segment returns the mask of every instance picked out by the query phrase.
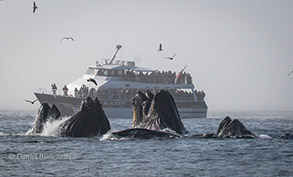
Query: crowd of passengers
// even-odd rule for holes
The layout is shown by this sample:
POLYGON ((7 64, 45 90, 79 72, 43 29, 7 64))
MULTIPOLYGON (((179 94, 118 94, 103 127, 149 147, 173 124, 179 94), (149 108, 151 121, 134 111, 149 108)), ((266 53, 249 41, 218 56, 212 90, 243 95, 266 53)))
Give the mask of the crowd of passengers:
MULTIPOLYGON (((143 92, 144 93, 147 91, 143 89, 137 90, 139 89, 107 89, 97 90, 94 88, 90 88, 90 90, 87 86, 83 85, 79 89, 75 88, 74 91, 73 95, 68 93, 68 89, 66 85, 63 88, 63 95, 66 96, 70 96, 80 98, 85 98, 89 96, 89 97, 93 98, 97 97, 100 99, 110 99, 127 100, 131 100, 134 95, 139 91, 143 92)), ((167 90, 171 93, 175 100, 182 100, 186 101, 187 100, 191 101, 194 100, 194 96, 192 92, 189 92, 181 90, 167 90)), ((56 94, 57 86, 54 84, 52 84, 52 88, 53 94, 56 94)), ((160 90, 154 90, 151 92, 155 93, 159 91, 160 90)))
POLYGON ((126 71, 120 70, 110 70, 110 71, 106 69, 99 69, 97 73, 97 75, 103 76, 122 77, 123 82, 124 81, 141 82, 146 83, 167 84, 192 84, 192 78, 190 74, 185 72, 183 72, 176 80, 176 72, 166 71, 159 72, 161 71, 143 72, 135 72, 131 70, 124 70, 126 71))

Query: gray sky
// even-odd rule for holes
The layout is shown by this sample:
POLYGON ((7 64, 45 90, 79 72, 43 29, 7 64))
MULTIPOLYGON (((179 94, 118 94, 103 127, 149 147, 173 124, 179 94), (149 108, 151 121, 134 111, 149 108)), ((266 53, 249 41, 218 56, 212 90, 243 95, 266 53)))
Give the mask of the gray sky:
POLYGON ((191 73, 196 89, 205 91, 209 111, 222 110, 286 110, 293 111, 293 75, 288 76, 289 71, 293 70, 293 1, 279 0, 211 0, 207 1, 185 0, 52 0, 36 0, 38 7, 37 12, 32 14, 32 0, 2 0, 0 4, 0 74, 1 90, 0 109, 37 109, 40 104, 32 105, 25 103, 23 99, 35 99, 33 92, 40 88, 50 88, 50 83, 55 83, 60 87, 82 76, 89 65, 94 65, 101 57, 110 58, 117 42, 123 45, 122 50, 118 55, 118 59, 135 60, 139 66, 163 70, 179 71, 187 64, 186 72, 191 73), (75 42, 67 41, 59 42, 63 36, 74 36, 75 42), (159 43, 163 43, 164 53, 156 52, 159 43), (173 55, 178 53, 173 61, 165 60, 165 56, 173 55))

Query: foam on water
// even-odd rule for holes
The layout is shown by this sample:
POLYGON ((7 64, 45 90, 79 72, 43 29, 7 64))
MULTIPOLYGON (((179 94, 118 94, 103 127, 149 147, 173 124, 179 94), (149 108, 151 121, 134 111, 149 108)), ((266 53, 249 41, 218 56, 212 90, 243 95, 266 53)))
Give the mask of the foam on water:
POLYGON ((115 140, 128 140, 132 138, 128 137, 121 137, 115 136, 111 133, 113 133, 111 130, 109 131, 100 138, 100 141, 115 140))
POLYGON ((5 136, 9 135, 9 133, 1 132, 0 131, 0 136, 5 136))
POLYGON ((268 135, 262 134, 261 134, 257 136, 260 138, 265 139, 270 139, 273 138, 268 135))

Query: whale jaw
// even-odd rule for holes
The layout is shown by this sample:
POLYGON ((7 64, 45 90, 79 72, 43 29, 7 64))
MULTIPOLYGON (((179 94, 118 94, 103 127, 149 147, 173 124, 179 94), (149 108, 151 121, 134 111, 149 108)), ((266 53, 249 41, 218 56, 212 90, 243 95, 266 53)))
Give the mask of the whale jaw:
POLYGON ((85 101, 82 102, 80 110, 73 115, 61 125, 61 136, 78 137, 92 137, 105 134, 109 129, 110 131, 110 124, 98 99, 97 98, 93 101, 89 96, 85 101))
POLYGON ((169 128, 175 131, 176 133, 181 134, 187 133, 186 129, 181 121, 175 102, 171 94, 168 91, 162 90, 153 96, 149 91, 146 95, 140 92, 137 93, 133 99, 134 111, 134 117, 132 127, 135 128, 144 128, 152 130, 161 130, 169 128))
POLYGON ((232 121, 230 117, 227 117, 220 123, 217 134, 220 137, 253 137, 255 136, 253 133, 246 129, 244 125, 237 119, 235 119, 232 121))

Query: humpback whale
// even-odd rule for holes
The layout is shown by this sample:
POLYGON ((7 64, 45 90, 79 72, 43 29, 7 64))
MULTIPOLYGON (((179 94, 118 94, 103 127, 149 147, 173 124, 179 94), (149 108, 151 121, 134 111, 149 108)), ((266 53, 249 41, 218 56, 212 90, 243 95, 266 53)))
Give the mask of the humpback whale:
POLYGON ((68 119, 63 123, 61 125, 61 136, 78 137, 93 137, 97 135, 102 135, 106 133, 106 132, 110 130, 110 124, 102 108, 102 106, 97 98, 93 101, 89 96, 86 100, 81 103, 81 106, 79 111, 74 114, 68 119))
POLYGON ((256 136, 251 132, 245 128, 245 127, 239 120, 235 119, 232 121, 230 117, 227 116, 220 124, 218 129, 217 134, 220 137, 229 137, 246 138, 252 138, 256 136))
POLYGON ((168 91, 162 90, 154 95, 148 90, 145 95, 141 92, 139 90, 132 100, 133 110, 133 117, 132 128, 112 133, 111 135, 118 137, 123 137, 144 138, 146 139, 156 137, 179 137, 188 132, 187 131, 182 123, 174 100, 171 94, 168 91))
MULTIPOLYGON (((136 116, 132 117, 134 118, 133 122, 136 122, 136 125, 131 126, 133 127, 140 128, 144 128, 152 130, 162 130, 166 128, 169 128, 177 133, 182 135, 183 134, 187 133, 187 131, 184 126, 182 122, 174 100, 172 96, 168 91, 162 90, 161 91, 154 95, 152 100, 149 104, 148 100, 144 101, 141 107, 143 115, 136 116), (135 119, 140 118, 139 120, 135 119), (147 105, 150 104, 150 106, 147 105)), ((137 107, 134 101, 133 103, 135 108, 137 107)), ((141 111, 136 111, 139 112, 141 111)))
POLYGON ((216 135, 215 133, 209 133, 192 135, 191 137, 196 138, 255 138, 256 136, 251 132, 245 128, 245 127, 239 120, 235 119, 232 122, 232 120, 228 115, 227 117, 223 119, 219 125, 216 135))
POLYGON ((33 134, 37 134, 42 133, 44 124, 48 121, 52 121, 57 120, 60 116, 60 112, 57 107, 53 104, 51 108, 47 103, 43 103, 40 107, 38 111, 37 116, 35 121, 34 126, 32 129, 31 133, 33 134))

